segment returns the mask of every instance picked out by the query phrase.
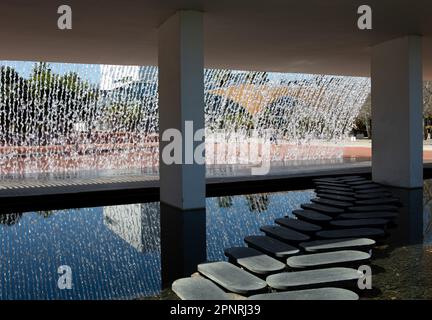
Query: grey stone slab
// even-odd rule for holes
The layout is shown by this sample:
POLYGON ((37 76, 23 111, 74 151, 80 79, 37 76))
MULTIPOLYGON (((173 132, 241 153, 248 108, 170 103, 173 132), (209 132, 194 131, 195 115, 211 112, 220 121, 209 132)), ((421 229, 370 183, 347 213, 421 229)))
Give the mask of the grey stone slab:
POLYGON ((344 180, 349 180, 347 181, 361 179, 365 179, 364 177, 356 175, 348 175, 346 176, 341 176, 337 177, 338 182, 339 181, 344 180))
POLYGON ((372 184, 367 184, 361 185, 351 186, 352 189, 356 191, 358 190, 381 189, 382 187, 382 186, 378 184, 374 184, 370 183, 372 184))
POLYGON ((345 210, 324 205, 312 203, 308 203, 306 204, 302 204, 301 207, 302 208, 306 210, 311 210, 326 214, 331 215, 335 215, 340 214, 345 212, 345 210))
POLYGON ((299 219, 287 218, 280 218, 275 220, 276 223, 284 227, 290 228, 303 233, 313 233, 321 230, 322 228, 321 226, 304 221, 299 219))
POLYGON ((317 224, 323 224, 327 223, 333 219, 329 216, 312 210, 293 210, 292 212, 298 219, 305 220, 305 221, 317 224))
POLYGON ((287 260, 287 265, 291 268, 296 269, 319 268, 332 266, 347 265, 355 265, 365 263, 371 258, 370 254, 362 251, 352 250, 341 250, 341 251, 318 253, 289 257, 287 260))
POLYGON ((286 258, 293 255, 297 254, 300 250, 295 247, 275 239, 267 236, 247 236, 244 240, 246 244, 250 247, 277 258, 286 258))
POLYGON ((383 188, 372 188, 374 189, 370 189, 356 190, 355 193, 356 195, 361 194, 366 194, 379 193, 383 193, 388 192, 388 190, 383 188))
POLYGON ((354 212, 378 212, 382 211, 387 212, 396 212, 398 211, 398 207, 390 205, 372 205, 368 206, 354 206, 349 208, 349 211, 354 212))
POLYGON ((373 218, 369 219, 348 219, 334 220, 330 222, 330 225, 333 226, 341 228, 348 228, 369 227, 373 227, 384 228, 389 222, 389 220, 378 218, 373 218))
POLYGON ((370 180, 356 180, 354 181, 347 181, 343 183, 347 183, 345 184, 352 186, 358 186, 362 185, 373 184, 374 182, 370 180))
POLYGON ((317 186, 316 189, 319 190, 324 191, 328 190, 335 191, 350 192, 354 191, 352 189, 348 187, 344 187, 328 186, 317 186))
POLYGON ((232 261, 251 272, 258 274, 268 274, 278 272, 285 269, 285 264, 255 249, 246 247, 234 247, 225 249, 225 255, 232 261))
POLYGON ((198 264, 198 272, 215 283, 229 291, 241 294, 249 294, 257 292, 266 288, 267 286, 266 282, 244 270, 241 269, 225 261, 217 262, 198 264))
POLYGON ((349 290, 340 288, 320 288, 318 289, 296 290, 295 291, 281 292, 262 294, 250 296, 248 299, 251 300, 358 300, 359 296, 355 293, 349 290))
POLYGON ((325 193, 317 193, 317 197, 333 200, 347 202, 352 202, 352 203, 356 201, 356 198, 347 196, 337 195, 325 193))
POLYGON ((331 187, 338 187, 345 188, 349 187, 349 186, 343 183, 324 182, 315 182, 315 185, 318 187, 324 187, 322 188, 331 187))
POLYGON ((393 196, 392 195, 390 192, 386 191, 382 192, 375 192, 371 193, 361 194, 358 193, 354 195, 355 198, 359 200, 375 199, 379 199, 389 197, 393 196))
POLYGON ((375 240, 367 238, 343 238, 339 239, 335 239, 317 240, 301 243, 298 245, 307 252, 315 253, 331 251, 346 250, 352 249, 355 250, 368 250, 372 248, 376 244, 375 240))
POLYGON ((263 226, 259 229, 263 232, 268 236, 284 242, 291 243, 297 243, 305 241, 307 241, 311 238, 309 236, 291 229, 279 226, 269 225, 265 226, 263 226))
POLYGON ((377 198, 373 199, 359 200, 355 201, 355 205, 357 206, 361 206, 380 205, 387 205, 387 204, 391 205, 400 206, 402 205, 399 199, 397 198, 392 198, 388 197, 390 198, 377 198))
POLYGON ((335 267, 333 268, 327 268, 315 270, 311 270, 290 272, 285 272, 271 275, 266 278, 267 285, 277 290, 292 290, 305 289, 327 286, 343 286, 349 284, 355 284, 362 277, 363 273, 355 269, 340 267, 335 267))
POLYGON ((376 218, 389 219, 393 219, 397 218, 397 213, 395 212, 360 212, 356 213, 345 213, 338 216, 338 218, 343 219, 372 219, 376 218))
POLYGON ((229 296, 219 287, 211 281, 200 277, 193 277, 189 278, 184 278, 174 281, 172 285, 172 289, 177 296, 182 300, 229 300, 229 296))
POLYGON ((376 228, 350 228, 348 229, 344 229, 326 230, 317 232, 315 236, 326 239, 345 238, 358 238, 363 237, 376 239, 375 238, 383 237, 385 234, 384 230, 376 228))
POLYGON ((315 192, 321 194, 323 194, 322 193, 334 195, 338 195, 352 197, 356 194, 352 191, 346 192, 348 191, 341 191, 325 189, 319 189, 315 192))
POLYGON ((323 182, 334 183, 338 182, 338 178, 318 178, 316 179, 311 180, 314 182, 323 182))
POLYGON ((346 202, 337 200, 333 200, 324 198, 313 198, 315 199, 311 199, 311 202, 315 203, 332 207, 341 208, 347 208, 352 206, 354 205, 350 202, 346 202))

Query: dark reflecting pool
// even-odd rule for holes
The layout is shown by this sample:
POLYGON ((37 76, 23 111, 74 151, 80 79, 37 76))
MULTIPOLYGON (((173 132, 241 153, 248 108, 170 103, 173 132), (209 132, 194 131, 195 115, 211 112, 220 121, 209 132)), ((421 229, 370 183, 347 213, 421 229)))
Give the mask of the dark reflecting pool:
MULTIPOLYGON (((158 202, 104 207, 0 215, 0 299, 128 299, 148 297, 161 297, 161 282, 160 208, 158 202), (72 271, 72 289, 59 290, 58 285, 58 268, 63 265, 70 266, 72 271)), ((389 299, 432 298, 432 183, 426 180, 424 191, 418 190, 413 192, 401 191, 398 195, 405 205, 401 212, 399 226, 391 231, 391 236, 374 252, 373 285, 379 291, 372 298, 389 299)), ((223 249, 232 246, 244 246, 243 239, 246 235, 259 234, 259 226, 273 223, 274 219, 287 215, 314 196, 313 190, 207 198, 207 257, 208 261, 225 260, 223 249)), ((173 297, 165 291, 162 297, 168 298, 173 297)))

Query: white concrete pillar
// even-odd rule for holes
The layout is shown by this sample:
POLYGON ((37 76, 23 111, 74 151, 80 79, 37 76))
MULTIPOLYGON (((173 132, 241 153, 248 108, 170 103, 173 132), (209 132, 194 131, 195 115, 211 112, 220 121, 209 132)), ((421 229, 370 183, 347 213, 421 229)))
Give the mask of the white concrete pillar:
POLYGON ((371 74, 372 106, 372 175, 375 182, 397 187, 414 188, 423 187, 422 134, 422 114, 423 110, 422 91, 422 69, 421 36, 407 36, 376 45, 372 49, 371 74))
POLYGON ((158 34, 159 95, 160 167, 160 202, 182 210, 200 209, 205 208, 205 164, 198 164, 194 160, 192 164, 165 164, 162 158, 162 150, 169 142, 162 141, 162 133, 168 129, 176 129, 180 131, 183 137, 182 150, 183 163, 193 155, 193 151, 202 141, 193 141, 193 149, 189 148, 187 140, 193 139, 193 135, 186 135, 185 121, 193 121, 193 131, 204 128, 204 91, 203 34, 203 18, 201 12, 193 11, 178 11, 160 26, 158 34))

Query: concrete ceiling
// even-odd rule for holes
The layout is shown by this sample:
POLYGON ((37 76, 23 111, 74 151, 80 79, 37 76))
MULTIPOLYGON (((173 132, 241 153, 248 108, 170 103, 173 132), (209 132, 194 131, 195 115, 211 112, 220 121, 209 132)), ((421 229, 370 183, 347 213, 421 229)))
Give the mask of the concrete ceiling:
POLYGON ((425 78, 432 79, 432 0, 424 0, 236 0, 82 0, 78 1, 52 0, 0 0, 0 60, 37 60, 88 63, 157 65, 157 27, 178 9, 197 9, 205 12, 205 61, 206 67, 270 71, 369 76, 370 47, 375 44, 407 34, 424 35, 424 66, 425 78), (57 30, 57 6, 68 3, 73 9, 73 29, 68 31, 57 30), (367 3, 373 8, 373 31, 362 31, 357 28, 357 7, 367 3))

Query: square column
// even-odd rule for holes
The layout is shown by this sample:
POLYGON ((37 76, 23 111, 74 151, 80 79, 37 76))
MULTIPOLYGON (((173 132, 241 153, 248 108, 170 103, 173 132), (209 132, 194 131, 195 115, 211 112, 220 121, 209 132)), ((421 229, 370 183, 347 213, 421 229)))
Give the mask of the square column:
POLYGON ((377 45, 372 48, 371 74, 372 130, 373 134, 372 145, 372 176, 374 181, 386 185, 398 187, 413 188, 423 187, 423 139, 422 127, 423 107, 422 90, 423 86, 421 36, 406 36, 377 45))
POLYGON ((174 280, 183 277, 188 277, 197 270, 197 265, 206 261, 205 162, 195 158, 195 151, 200 149, 204 140, 204 76, 203 49, 203 18, 201 12, 189 11, 178 11, 160 26, 158 32, 159 100, 159 145, 160 162, 159 169, 160 179, 161 271, 163 288, 169 288, 174 280), (196 132, 201 129, 201 134, 196 132))
POLYGON ((203 18, 201 12, 193 11, 178 11, 160 26, 158 34, 159 94, 159 129, 160 151, 160 202, 182 210, 199 209, 205 208, 205 163, 200 164, 193 160, 194 151, 202 141, 194 141, 195 132, 200 129, 204 129, 204 74, 203 51, 203 18), (180 131, 182 138, 180 145, 182 163, 167 164, 163 157, 163 150, 172 141, 163 141, 163 133, 173 129, 180 131), (187 125, 189 130, 192 123, 193 133, 185 129, 187 125))

